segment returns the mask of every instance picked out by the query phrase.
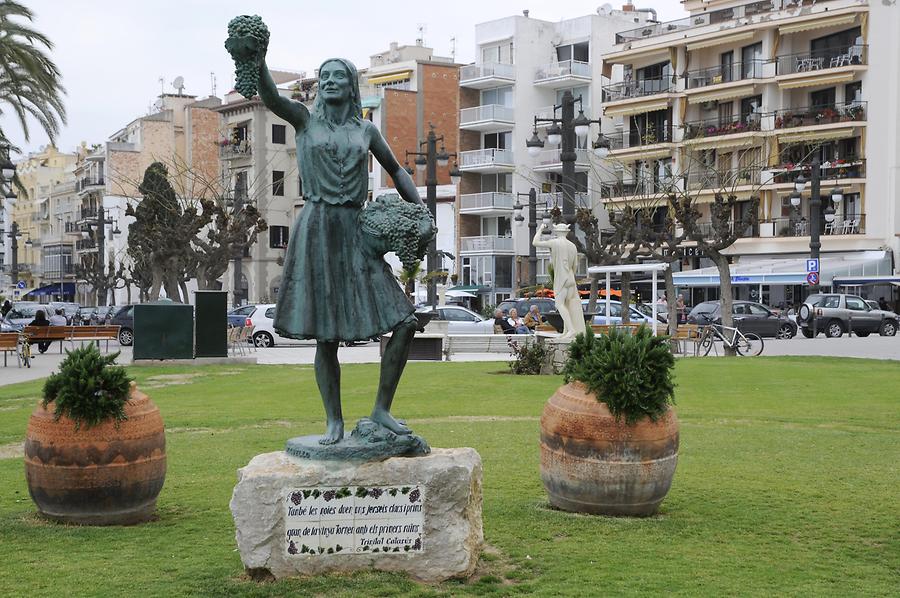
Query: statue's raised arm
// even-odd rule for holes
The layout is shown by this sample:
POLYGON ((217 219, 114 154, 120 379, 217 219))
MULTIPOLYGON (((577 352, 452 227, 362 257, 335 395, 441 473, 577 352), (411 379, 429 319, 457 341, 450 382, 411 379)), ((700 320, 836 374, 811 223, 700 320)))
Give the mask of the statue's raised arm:
POLYGON ((228 38, 224 44, 236 63, 236 90, 249 100, 258 92, 264 104, 277 115, 290 123, 297 129, 304 127, 309 117, 308 109, 301 103, 280 95, 268 69, 265 60, 270 32, 259 16, 242 15, 234 18, 228 25, 228 38))

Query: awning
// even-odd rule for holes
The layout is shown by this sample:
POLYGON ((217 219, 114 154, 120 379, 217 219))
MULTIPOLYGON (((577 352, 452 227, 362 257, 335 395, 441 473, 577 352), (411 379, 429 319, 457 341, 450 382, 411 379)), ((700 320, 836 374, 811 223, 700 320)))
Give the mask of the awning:
POLYGON ((410 79, 412 71, 410 70, 403 70, 405 71, 371 77, 367 80, 369 84, 383 84, 410 79))
POLYGON ((688 103, 693 104, 714 101, 719 101, 738 98, 747 96, 751 96, 754 92, 756 86, 752 85, 745 85, 712 91, 704 93, 692 94, 688 96, 688 103))
POLYGON ((475 298, 476 295, 467 291, 452 290, 448 290, 444 293, 447 297, 456 298, 475 298))
MULTIPOLYGON (((60 282, 52 284, 30 290, 25 296, 43 296, 60 295, 60 282)), ((75 284, 70 282, 62 283, 62 294, 71 295, 75 295, 75 284)))
POLYGON ((361 104, 363 108, 377 108, 381 106, 382 101, 380 97, 376 96, 367 96, 362 99, 361 104))
POLYGON ((686 45, 687 51, 693 51, 717 46, 750 39, 754 37, 756 31, 750 31, 737 34, 720 35, 716 37, 710 38, 686 45))
POLYGON ((489 292, 491 289, 491 287, 478 285, 459 285, 446 290, 448 292, 457 291, 461 292, 476 293, 480 293, 489 292))
POLYGON ((832 281, 832 285, 837 286, 860 286, 884 284, 891 284, 896 286, 900 286, 900 275, 874 275, 870 276, 852 276, 848 277, 838 276, 834 277, 832 281))
POLYGON ((779 143, 788 144, 817 140, 839 139, 852 137, 855 129, 851 128, 824 129, 790 134, 778 135, 779 143))
POLYGON ((645 102, 638 102, 621 105, 606 106, 604 109, 604 114, 609 117, 616 116, 625 116, 647 112, 666 109, 669 105, 669 98, 662 98, 664 99, 645 102))
POLYGON ((669 146, 661 149, 657 149, 649 151, 645 149, 645 146, 638 146, 610 152, 610 156, 615 157, 618 161, 629 162, 639 160, 649 160, 663 157, 667 157, 671 155, 673 150, 670 144, 669 146))
POLYGON ((824 18, 818 15, 811 19, 790 25, 786 25, 779 27, 778 31, 780 35, 786 35, 799 32, 830 27, 834 26, 851 24, 855 22, 856 18, 856 14, 851 14, 847 15, 842 15, 824 18))
POLYGON ((821 76, 814 74, 802 77, 778 80, 778 84, 781 89, 791 89, 807 87, 820 86, 848 82, 854 79, 856 73, 856 69, 845 72, 843 72, 829 76, 821 76))
POLYGON ((684 141, 684 145, 693 149, 701 149, 709 147, 714 147, 718 149, 743 148, 759 144, 762 139, 762 135, 758 133, 754 134, 748 134, 723 135, 693 139, 684 141))
MULTIPOLYGON (((732 284, 739 285, 807 285, 806 261, 807 256, 764 257, 742 256, 731 268, 732 284)), ((829 286, 835 277, 862 276, 871 276, 890 273, 891 269, 890 257, 886 251, 864 251, 839 254, 825 255, 820 258, 820 284, 829 286)), ((693 270, 673 273, 675 286, 692 287, 719 286, 718 270, 715 266, 693 270)))

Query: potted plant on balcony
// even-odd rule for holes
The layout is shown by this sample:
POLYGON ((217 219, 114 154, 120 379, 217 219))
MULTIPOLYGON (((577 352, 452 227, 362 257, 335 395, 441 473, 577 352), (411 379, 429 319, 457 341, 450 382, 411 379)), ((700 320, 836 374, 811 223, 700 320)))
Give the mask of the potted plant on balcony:
POLYGON ((159 410, 146 395, 138 391, 123 367, 113 365, 119 353, 104 356, 91 344, 67 353, 58 372, 48 377, 43 390, 43 398, 31 415, 25 441, 25 471, 29 492, 41 515, 61 522, 90 525, 134 524, 153 518, 157 497, 164 483, 166 468, 165 431, 159 410))
POLYGON ((679 441, 678 420, 671 406, 674 402, 673 357, 666 337, 656 336, 643 325, 633 333, 614 328, 606 336, 594 336, 590 329, 572 341, 563 371, 566 383, 548 400, 541 417, 541 476, 551 504, 564 510, 597 514, 648 516, 655 513, 668 491, 676 468, 679 441))

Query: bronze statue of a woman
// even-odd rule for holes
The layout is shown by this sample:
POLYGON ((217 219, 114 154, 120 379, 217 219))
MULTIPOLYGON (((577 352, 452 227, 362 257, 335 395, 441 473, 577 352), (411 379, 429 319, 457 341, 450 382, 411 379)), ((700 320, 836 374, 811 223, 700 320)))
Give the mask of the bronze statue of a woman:
MULTIPOLYGON (((380 132, 362 116, 357 70, 350 61, 337 58, 325 60, 318 71, 319 81, 318 93, 311 111, 303 104, 280 95, 265 63, 265 46, 256 49, 259 96, 268 108, 295 128, 297 165, 303 181, 306 202, 293 227, 285 261, 274 326, 280 335, 294 339, 316 339, 315 374, 327 416, 327 428, 320 444, 337 444, 345 437, 341 403, 340 366, 337 356, 339 342, 367 339, 386 332, 392 333, 382 358, 380 378, 371 420, 396 435, 410 435, 410 429, 390 414, 391 405, 408 356, 410 346, 417 324, 413 307, 382 257, 366 251, 360 240, 359 217, 368 193, 368 155, 370 151, 392 178, 401 197, 408 202, 423 204, 413 181, 398 162, 380 132)), ((230 38, 226 45, 237 61, 253 49, 251 44, 244 50, 230 38)), ((429 234, 434 234, 433 223, 429 221, 429 234)))

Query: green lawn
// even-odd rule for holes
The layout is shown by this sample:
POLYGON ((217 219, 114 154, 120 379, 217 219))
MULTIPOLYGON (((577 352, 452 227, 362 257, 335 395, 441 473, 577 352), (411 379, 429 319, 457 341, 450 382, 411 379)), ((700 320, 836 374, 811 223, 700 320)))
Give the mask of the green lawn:
MULTIPOLYGON (((132 369, 140 385, 161 408, 168 430, 168 476, 159 500, 159 521, 129 528, 79 528, 47 523, 37 517, 26 488, 22 462, 16 450, 41 387, 39 382, 0 387, 0 596, 406 596, 485 595, 603 596, 622 594, 864 596, 896 594, 900 580, 900 364, 841 358, 680 359, 677 368, 677 409, 681 424, 681 455, 672 488, 657 518, 635 520, 573 515, 548 509, 538 473, 538 421, 544 402, 561 380, 556 377, 515 377, 496 373, 505 366, 487 363, 410 364, 402 382, 394 409, 435 447, 470 446, 480 451, 484 464, 484 528, 488 550, 474 580, 423 587, 397 575, 370 573, 258 584, 244 578, 228 506, 237 470, 258 453, 282 449, 286 437, 322 430, 322 410, 310 366, 280 366, 132 369)), ((343 368, 347 421, 367 414, 374 392, 377 366, 351 365, 343 368)))

